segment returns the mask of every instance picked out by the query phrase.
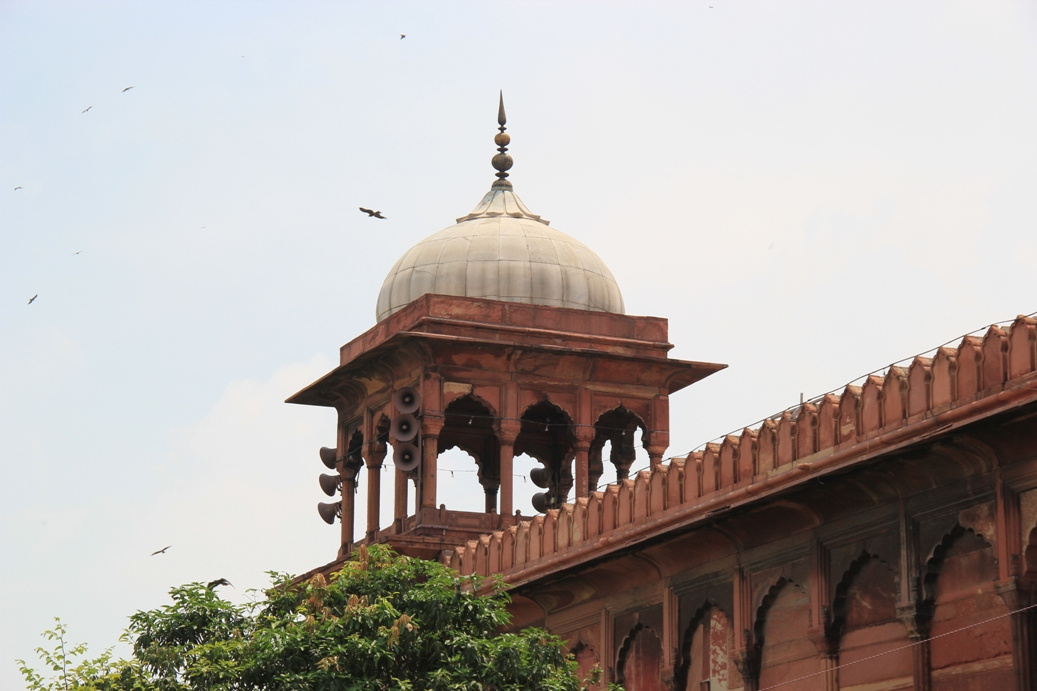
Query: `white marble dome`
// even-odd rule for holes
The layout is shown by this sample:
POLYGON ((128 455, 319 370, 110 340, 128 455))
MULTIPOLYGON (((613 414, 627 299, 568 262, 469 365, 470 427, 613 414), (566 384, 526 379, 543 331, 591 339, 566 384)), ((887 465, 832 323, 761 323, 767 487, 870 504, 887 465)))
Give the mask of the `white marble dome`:
POLYGON ((452 225, 424 239, 407 251, 391 269, 379 293, 376 313, 378 322, 425 294, 430 293, 617 313, 624 313, 623 300, 618 286, 609 269, 595 253, 579 241, 549 226, 549 222, 530 212, 512 190, 509 181, 496 182, 472 212, 452 225))

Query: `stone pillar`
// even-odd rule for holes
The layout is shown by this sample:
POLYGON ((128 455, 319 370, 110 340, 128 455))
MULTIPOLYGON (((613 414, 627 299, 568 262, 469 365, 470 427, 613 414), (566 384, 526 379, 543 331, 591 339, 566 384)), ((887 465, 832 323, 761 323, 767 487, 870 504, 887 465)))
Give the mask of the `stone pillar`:
POLYGON ((383 462, 386 455, 386 444, 377 442, 365 445, 363 457, 368 470, 367 534, 367 539, 371 539, 379 530, 380 496, 380 482, 383 462))
POLYGON ((443 419, 426 414, 421 421, 421 450, 422 458, 419 473, 420 490, 419 495, 418 512, 426 508, 434 509, 437 505, 438 438, 444 423, 443 419))
POLYGON ((750 577, 740 567, 735 569, 733 576, 734 599, 732 625, 734 629, 734 650, 731 658, 732 662, 742 677, 745 691, 758 691, 761 657, 761 649, 755 644, 753 632, 754 616, 750 577))
POLYGON ((407 516, 408 482, 408 473, 396 468, 395 472, 394 501, 394 530, 398 533, 403 531, 407 516))
POLYGON ((897 615, 907 630, 908 637, 912 644, 913 668, 913 690, 918 691, 931 691, 930 633, 934 604, 925 598, 921 578, 916 576, 914 580, 912 600, 908 605, 897 605, 897 615))
POLYGON ((576 452, 575 457, 575 498, 587 497, 591 493, 589 462, 589 450, 595 436, 595 430, 593 426, 577 425, 574 431, 576 452))
POLYGON ((354 468, 346 467, 340 462, 340 476, 342 481, 340 493, 341 509, 340 525, 341 529, 341 544, 338 556, 345 556, 349 551, 354 539, 354 525, 356 478, 358 470, 354 468))
POLYGON ((1011 620, 1013 661, 1017 679, 1015 688, 1020 691, 1032 689, 1034 681, 1033 658, 1033 636, 1034 630, 1033 609, 1025 609, 1032 604, 1031 591, 1021 588, 1017 580, 1013 578, 995 584, 995 589, 1008 608, 1012 611, 1011 620))
POLYGON ((500 516, 511 516, 514 512, 514 445, 521 428, 520 422, 516 420, 501 420, 498 434, 500 453, 499 465, 500 473, 500 516))
POLYGON ((646 446, 646 450, 649 456, 651 466, 655 466, 662 463, 663 456, 667 448, 666 446, 653 445, 646 446))
POLYGON ((648 421, 648 432, 644 434, 642 440, 650 459, 650 465, 654 466, 660 464, 669 444, 669 408, 667 395, 658 395, 652 399, 652 417, 648 421))

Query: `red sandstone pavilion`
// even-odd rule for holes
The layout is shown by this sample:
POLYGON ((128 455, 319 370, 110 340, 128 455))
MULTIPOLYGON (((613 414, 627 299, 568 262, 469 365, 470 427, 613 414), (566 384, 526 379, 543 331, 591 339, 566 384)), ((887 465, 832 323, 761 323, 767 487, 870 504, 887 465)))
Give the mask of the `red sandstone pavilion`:
POLYGON ((320 454, 335 474, 322 476, 322 487, 340 500, 320 507, 326 521, 342 521, 338 559, 316 570, 331 571, 359 544, 383 542, 406 554, 444 561, 463 574, 500 575, 512 586, 514 626, 540 625, 563 637, 585 672, 595 665, 629 690, 820 689, 1037 689, 1034 584, 1037 580, 1037 319, 1022 317, 885 373, 807 403, 687 456, 663 462, 669 440, 668 396, 725 366, 669 359, 666 319, 625 315, 618 285, 595 253, 530 212, 513 192, 502 103, 493 164, 498 178, 473 212, 409 249, 390 272, 379 295, 376 326, 340 348, 340 365, 288 401, 336 408, 337 446, 320 454), (455 446, 473 457, 485 496, 485 512, 452 511, 437 501, 437 458, 455 446), (513 458, 521 453, 539 461, 529 479, 545 490, 534 498, 535 517, 514 511, 513 458), (394 521, 379 526, 381 467, 393 462, 394 521), (637 431, 650 458, 651 468, 629 476, 637 431), (367 522, 354 516, 354 493, 366 484, 367 522), (613 463, 619 482, 597 489, 605 461, 613 463))

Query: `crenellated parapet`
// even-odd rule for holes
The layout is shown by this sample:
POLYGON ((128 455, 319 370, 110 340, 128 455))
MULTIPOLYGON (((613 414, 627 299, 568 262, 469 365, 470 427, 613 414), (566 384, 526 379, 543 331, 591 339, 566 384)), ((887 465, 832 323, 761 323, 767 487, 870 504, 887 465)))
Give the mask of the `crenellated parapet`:
POLYGON ((916 444, 935 434, 942 433, 1008 409, 1025 399, 1037 399, 1037 318, 1020 316, 1006 328, 991 326, 983 336, 965 336, 956 347, 941 347, 930 357, 917 356, 906 366, 890 366, 883 376, 870 374, 859 383, 803 404, 687 455, 653 466, 566 505, 459 546, 444 559, 461 574, 504 574, 511 583, 523 583, 593 550, 598 557, 671 530, 709 521, 713 516, 793 486, 916 444))

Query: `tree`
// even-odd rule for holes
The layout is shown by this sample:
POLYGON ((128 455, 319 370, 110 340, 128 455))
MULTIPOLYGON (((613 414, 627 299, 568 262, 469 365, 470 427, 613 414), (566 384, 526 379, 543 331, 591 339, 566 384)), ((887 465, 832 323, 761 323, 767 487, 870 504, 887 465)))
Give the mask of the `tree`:
POLYGON ((513 691, 537 689, 548 691, 579 691, 582 687, 575 673, 576 666, 559 639, 539 629, 500 633, 509 620, 506 591, 498 581, 487 596, 476 595, 479 581, 461 577, 438 563, 397 555, 384 546, 360 547, 354 557, 328 579, 319 574, 301 583, 274 573, 275 583, 259 602, 238 606, 220 598, 214 589, 195 583, 172 589, 170 606, 133 615, 126 635, 134 648, 131 660, 92 665, 49 686, 41 676, 21 662, 22 672, 32 690, 73 689, 81 691, 274 691, 305 690, 350 691, 400 690, 513 691))

